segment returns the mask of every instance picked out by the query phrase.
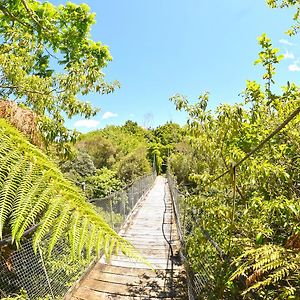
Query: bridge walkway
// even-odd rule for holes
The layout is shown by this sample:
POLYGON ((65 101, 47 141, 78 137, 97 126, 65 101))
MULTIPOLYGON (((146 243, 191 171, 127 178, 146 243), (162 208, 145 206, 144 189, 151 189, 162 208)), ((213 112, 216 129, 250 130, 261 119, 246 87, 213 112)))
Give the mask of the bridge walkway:
POLYGON ((147 195, 138 202, 127 222, 123 226, 119 234, 132 243, 152 265, 156 272, 152 271, 149 267, 141 263, 133 261, 123 255, 113 256, 109 264, 106 263, 103 256, 90 271, 81 281, 78 287, 69 295, 64 299, 69 300, 83 300, 87 299, 91 300, 110 299, 184 299, 180 294, 179 289, 175 285, 184 286, 184 272, 182 267, 174 264, 170 259, 171 251, 169 244, 170 242, 174 254, 179 250, 179 242, 175 224, 169 188, 166 178, 158 176, 155 181, 154 185, 147 195), (168 243, 164 236, 166 236, 168 243))

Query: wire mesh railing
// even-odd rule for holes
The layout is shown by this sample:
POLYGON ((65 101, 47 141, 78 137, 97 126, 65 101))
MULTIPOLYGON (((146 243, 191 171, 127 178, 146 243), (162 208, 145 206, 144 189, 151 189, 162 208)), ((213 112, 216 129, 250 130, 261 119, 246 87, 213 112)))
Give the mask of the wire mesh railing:
MULTIPOLYGON (((217 230, 212 238, 206 228, 201 227, 202 222, 200 220, 204 213, 204 208, 196 209, 191 195, 188 196, 191 203, 187 205, 185 196, 177 189, 176 180, 168 173, 168 179, 171 191, 174 207, 177 207, 178 231, 182 233, 182 241, 186 270, 188 275, 189 299, 240 299, 241 297, 237 289, 245 290, 247 285, 245 273, 238 278, 236 287, 225 297, 224 292, 229 281, 224 279, 229 279, 228 274, 232 273, 235 267, 232 263, 230 253, 233 247, 234 240, 243 239, 239 232, 233 230, 233 225, 235 220, 242 215, 238 210, 236 201, 238 193, 242 199, 243 196, 237 185, 237 169, 242 166, 244 162, 262 149, 276 135, 300 113, 299 105, 284 121, 247 153, 237 162, 229 166, 226 165, 226 170, 220 175, 209 181, 208 185, 211 185, 227 175, 230 176, 230 181, 231 187, 227 189, 232 191, 230 197, 232 205, 227 212, 231 217, 231 219, 222 230, 217 230), (186 250, 189 246, 189 239, 192 234, 194 238, 192 243, 198 245, 192 248, 193 252, 190 257, 186 254, 186 250), (216 240, 222 245, 226 245, 227 251, 223 251, 216 240), (231 296, 233 291, 238 298, 231 296), (196 274, 193 270, 197 270, 196 274)), ((249 290, 249 285, 248 288, 247 299, 268 299, 259 297, 256 290, 249 290)), ((208 192, 203 198, 203 202, 208 201, 208 192)), ((197 194, 198 201, 203 195, 197 194)), ((209 231, 213 232, 213 228, 207 227, 209 231)), ((210 190, 213 194, 217 191, 210 190)))
POLYGON ((29 299, 55 299, 63 296, 82 273, 86 269, 91 260, 83 259, 70 262, 70 250, 66 241, 62 241, 54 247, 51 257, 48 257, 47 250, 49 241, 47 238, 39 245, 37 254, 33 251, 32 240, 29 239, 23 243, 20 249, 10 253, 4 259, 3 255, 0 262, 0 298, 6 297, 10 295, 17 294, 24 289, 29 299))
POLYGON ((145 191, 149 190, 153 183, 156 177, 156 174, 150 174, 142 177, 138 179, 124 189, 115 192, 105 197, 101 198, 94 198, 89 201, 94 204, 104 216, 106 220, 113 229, 117 231, 119 230, 129 214, 132 210, 138 201, 143 195, 145 191))
MULTIPOLYGON (((54 248, 50 257, 48 255, 48 246, 49 240, 45 238, 39 246, 36 254, 32 246, 32 240, 29 238, 23 242, 19 250, 14 250, 11 245, 0 244, 0 298, 4 298, 15 294, 19 294, 21 290, 25 291, 28 299, 36 300, 39 299, 62 299, 75 283, 78 280, 84 275, 89 266, 93 264, 96 258, 96 254, 87 259, 70 260, 70 249, 67 241, 61 240, 54 248)), ((118 231, 127 218, 138 201, 151 187, 156 177, 155 173, 140 178, 123 190, 117 191, 106 197, 101 199, 93 199, 91 201, 99 212, 114 229, 118 231)))
POLYGON ((178 190, 176 182, 173 176, 169 173, 167 173, 167 178, 170 190, 174 214, 177 230, 181 245, 181 260, 183 261, 187 276, 188 294, 188 298, 191 300, 195 299, 196 293, 197 293, 196 289, 197 285, 197 278, 194 273, 191 269, 186 254, 186 243, 185 239, 186 219, 186 211, 185 198, 182 193, 178 190))
POLYGON ((168 173, 167 176, 170 189, 174 212, 177 229, 181 244, 181 254, 187 276, 188 294, 188 300, 200 299, 199 298, 201 294, 201 299, 205 299, 209 295, 210 291, 217 283, 218 278, 215 277, 216 272, 220 267, 220 256, 222 260, 226 260, 227 258, 225 254, 215 241, 213 241, 207 232, 202 227, 198 228, 202 233, 203 241, 202 239, 198 246, 197 260, 197 272, 194 271, 192 267, 195 263, 195 257, 189 257, 187 251, 189 235, 192 230, 191 225, 195 221, 193 212, 189 210, 186 201, 186 196, 178 190, 177 184, 175 179, 172 175, 168 173))

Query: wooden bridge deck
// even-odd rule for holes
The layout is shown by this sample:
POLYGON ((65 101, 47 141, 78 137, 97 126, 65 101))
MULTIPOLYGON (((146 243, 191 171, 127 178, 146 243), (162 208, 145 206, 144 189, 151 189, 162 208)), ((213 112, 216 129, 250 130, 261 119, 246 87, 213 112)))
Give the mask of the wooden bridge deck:
MULTIPOLYGON (((172 278, 172 282, 177 280, 181 281, 183 268, 173 265, 174 272, 171 273, 172 264, 169 258, 170 252, 170 248, 163 235, 162 228, 163 224, 165 234, 171 242, 174 252, 178 250, 179 244, 175 222, 173 222, 173 212, 170 198, 170 194, 166 179, 162 176, 158 176, 153 187, 146 196, 138 204, 132 213, 128 221, 120 231, 120 235, 130 241, 144 256, 153 266, 158 271, 154 272, 145 265, 141 263, 133 261, 126 257, 121 255, 112 257, 110 264, 106 264, 104 258, 101 258, 80 283, 78 288, 74 290, 72 294, 67 296, 65 300, 86 299, 92 300, 107 299, 172 299, 169 292, 170 280, 172 278), (175 277, 171 277, 172 273, 175 277)), ((182 299, 182 297, 175 297, 182 299)))

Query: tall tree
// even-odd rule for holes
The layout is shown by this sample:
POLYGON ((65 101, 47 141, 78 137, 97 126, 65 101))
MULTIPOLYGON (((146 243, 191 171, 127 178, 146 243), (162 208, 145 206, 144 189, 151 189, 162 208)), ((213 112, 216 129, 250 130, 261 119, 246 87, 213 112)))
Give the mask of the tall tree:
POLYGON ((67 130, 64 124, 64 117, 72 118, 75 114, 88 118, 96 114, 97 109, 93 108, 90 103, 81 101, 78 97, 87 95, 91 92, 96 92, 102 94, 109 93, 119 86, 118 82, 108 84, 104 79, 103 69, 112 59, 108 47, 99 42, 93 41, 90 37, 91 26, 95 23, 95 14, 91 13, 89 7, 85 4, 76 5, 72 3, 56 6, 48 2, 43 2, 36 0, 1 0, 0 5, 0 32, 1 36, 0 53, 0 97, 7 99, 14 97, 18 104, 33 110, 37 115, 36 124, 41 131, 43 140, 47 143, 73 141, 76 137, 76 132, 67 130))

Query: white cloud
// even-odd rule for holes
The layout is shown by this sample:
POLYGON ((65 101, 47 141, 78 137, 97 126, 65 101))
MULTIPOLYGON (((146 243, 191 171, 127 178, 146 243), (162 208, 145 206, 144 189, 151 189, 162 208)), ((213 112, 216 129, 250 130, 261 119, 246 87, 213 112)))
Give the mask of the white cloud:
POLYGON ((280 43, 286 45, 291 46, 294 44, 285 39, 280 39, 279 42, 280 43))
POLYGON ((106 119, 114 117, 117 117, 119 115, 117 113, 109 112, 105 112, 102 117, 102 119, 106 119))
POLYGON ((288 66, 289 71, 294 72, 299 72, 300 70, 300 66, 295 63, 290 65, 289 64, 289 68, 288 66))
POLYGON ((100 122, 101 121, 95 120, 91 120, 81 119, 83 120, 79 120, 74 123, 74 127, 79 127, 94 128, 98 126, 100 122))
POLYGON ((284 58, 289 59, 290 59, 294 60, 295 58, 295 56, 293 52, 289 52, 288 49, 284 55, 284 58))

